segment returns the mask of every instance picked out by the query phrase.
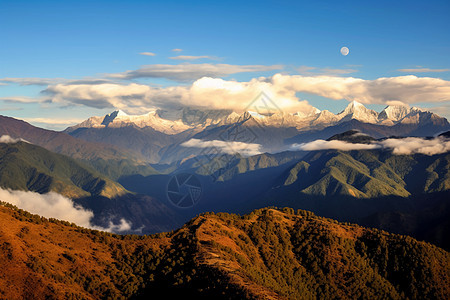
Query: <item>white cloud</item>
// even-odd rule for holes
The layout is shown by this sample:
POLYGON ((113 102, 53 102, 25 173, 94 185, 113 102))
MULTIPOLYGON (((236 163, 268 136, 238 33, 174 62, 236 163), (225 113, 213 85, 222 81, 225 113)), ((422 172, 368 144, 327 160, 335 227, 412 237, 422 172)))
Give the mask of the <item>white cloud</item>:
POLYGON ((44 86, 61 82, 68 81, 62 78, 2 78, 1 77, 0 82, 10 84, 8 83, 12 83, 26 86, 27 85, 40 85, 44 86))
POLYGON ((413 137, 409 137, 405 138, 394 139, 392 138, 374 142, 367 144, 349 143, 344 141, 334 140, 330 141, 318 140, 312 142, 299 144, 293 144, 289 149, 294 150, 313 151, 334 149, 335 150, 349 151, 354 150, 365 150, 380 149, 391 150, 394 155, 405 155, 416 154, 433 155, 445 153, 450 151, 450 140, 440 137, 429 139, 413 137))
POLYGON ((450 71, 450 69, 439 69, 421 68, 412 68, 410 69, 399 69, 396 71, 411 73, 423 73, 440 72, 446 72, 450 71))
MULTIPOLYGON (((122 109, 135 113, 145 113, 151 108, 167 108, 185 106, 216 109, 231 109, 237 111, 243 111, 260 92, 264 91, 277 106, 284 112, 309 112, 312 106, 306 101, 300 101, 296 94, 298 92, 310 93, 337 100, 341 99, 354 100, 363 103, 377 104, 408 103, 423 102, 425 98, 427 102, 444 102, 450 100, 450 82, 436 78, 409 76, 404 76, 366 80, 352 77, 283 75, 277 74, 271 77, 266 77, 255 78, 247 82, 242 82, 218 78, 204 77, 195 81, 189 86, 153 87, 136 83, 128 84, 108 83, 95 85, 91 84, 59 84, 48 87, 45 91, 53 102, 67 102, 81 104, 98 108, 114 108, 122 109)), ((194 66, 215 67, 220 66, 205 64, 200 65, 182 64, 175 67, 172 71, 182 78, 186 75, 186 71, 194 66), (178 66, 188 68, 179 74, 178 66)), ((258 67, 245 66, 247 72, 258 67)), ((232 65, 229 69, 236 71, 232 65)), ((139 76, 127 74, 128 77, 139 76)), ((164 76, 165 71, 159 75, 164 76)))
POLYGON ((190 60, 207 59, 215 59, 214 57, 210 56, 196 56, 182 55, 178 55, 180 56, 170 57, 169 58, 169 59, 176 60, 190 60))
POLYGON ((150 56, 156 56, 156 54, 152 52, 142 52, 138 54, 141 54, 139 55, 150 56))
POLYGON ((391 101, 400 101, 404 103, 412 103, 423 102, 425 98, 427 102, 442 102, 450 100, 450 82, 439 78, 421 77, 417 77, 412 75, 406 76, 380 78, 373 80, 366 80, 358 78, 348 77, 322 76, 302 76, 296 75, 292 76, 277 74, 270 79, 271 84, 277 87, 293 92, 304 92, 318 95, 335 100, 345 99, 349 101, 355 101, 368 104, 385 104, 391 101))
POLYGON ((140 78, 164 78, 179 81, 190 81, 205 77, 221 77, 233 74, 247 72, 259 72, 275 70, 279 70, 283 68, 282 66, 278 65, 267 66, 263 65, 240 65, 218 64, 208 64, 210 63, 196 64, 185 63, 177 65, 158 64, 142 66, 139 70, 132 70, 120 73, 111 74, 107 75, 111 78, 126 80, 140 78))
POLYGON ((146 113, 152 108, 168 108, 184 106, 214 109, 229 109, 241 112, 259 95, 261 91, 265 91, 280 110, 288 112, 309 112, 313 108, 305 101, 298 101, 294 92, 279 89, 268 82, 254 79, 249 82, 226 81, 222 79, 205 77, 194 82, 191 86, 155 87, 134 83, 126 85, 116 84, 88 85, 67 85, 61 84, 48 87, 45 92, 49 95, 48 99, 54 102, 63 103, 74 103, 99 108, 113 108, 122 109, 132 113, 146 113))
POLYGON ((2 135, 0 138, 0 143, 13 144, 19 142, 24 142, 29 143, 29 142, 23 139, 19 138, 12 138, 11 136, 7 135, 2 135))
POLYGON ((36 123, 54 125, 71 125, 78 124, 84 121, 86 119, 71 119, 63 118, 65 119, 51 118, 24 118, 25 121, 31 123, 36 123))
POLYGON ((418 153, 428 155, 432 155, 444 153, 450 151, 450 140, 445 139, 440 137, 431 139, 427 139, 412 137, 397 139, 388 139, 378 142, 384 148, 392 149, 393 153, 399 155, 406 155, 418 153))
POLYGON ((41 98, 36 98, 20 96, 17 96, 13 97, 0 97, 0 101, 3 101, 13 103, 39 103, 43 101, 41 98))
POLYGON ((251 156, 263 153, 261 152, 261 144, 247 143, 232 141, 225 141, 217 140, 205 141, 198 139, 191 139, 185 142, 180 145, 185 147, 204 148, 212 148, 217 150, 223 153, 230 154, 240 153, 242 155, 247 156, 251 156))
POLYGON ((31 213, 39 215, 48 218, 54 218, 71 222, 83 227, 105 231, 116 232, 129 231, 131 228, 131 224, 122 218, 119 224, 113 224, 111 221, 108 227, 101 227, 93 225, 91 222, 94 215, 92 211, 84 209, 80 206, 75 204, 72 200, 54 192, 43 194, 27 191, 7 190, 0 188, 0 200, 7 202, 31 213))
POLYGON ((344 141, 336 140, 329 141, 323 140, 316 140, 308 143, 294 144, 289 148, 292 150, 314 151, 321 150, 328 150, 330 149, 346 151, 355 150, 369 150, 373 149, 380 148, 380 146, 375 144, 369 144, 349 143, 344 141))
MULTIPOLYGON (((267 94, 280 110, 286 112, 311 112, 312 106, 306 101, 300 101, 296 93, 301 92, 313 94, 337 100, 344 99, 369 104, 399 104, 424 103, 445 103, 450 101, 450 81, 437 78, 409 76, 390 77, 371 80, 349 77, 327 76, 309 76, 276 74, 270 77, 261 77, 242 82, 210 77, 203 77, 188 85, 158 87, 136 83, 124 84, 101 79, 91 79, 73 80, 48 86, 38 98, 20 97, 2 97, 0 101, 24 103, 43 103, 47 102, 84 105, 97 108, 113 108, 122 109, 132 113, 146 113, 151 109, 159 108, 166 109, 185 107, 220 109, 229 109, 239 112, 245 110, 255 97, 263 91, 267 94)), ((208 74, 215 77, 233 73, 261 71, 275 69, 282 66, 242 66, 219 64, 182 64, 178 65, 153 65, 134 71, 110 75, 119 79, 130 79, 144 77, 162 77, 180 80, 187 80, 208 74)))
MULTIPOLYGON (((86 78, 82 79, 72 80, 61 78, 35 78, 31 77, 29 78, 1 78, 0 83, 8 84, 12 83, 22 85, 22 86, 37 85, 45 86, 62 83, 69 84, 99 84, 111 82, 110 80, 106 79, 90 78, 86 78)), ((24 98, 26 97, 21 97, 24 98)))
POLYGON ((111 232, 119 232, 130 231, 132 227, 132 224, 123 218, 121 218, 118 224, 115 224, 111 221, 109 221, 109 226, 105 228, 95 226, 91 227, 94 229, 111 232))
POLYGON ((174 49, 173 49, 170 51, 177 52, 182 52, 183 50, 184 49, 176 48, 174 49))

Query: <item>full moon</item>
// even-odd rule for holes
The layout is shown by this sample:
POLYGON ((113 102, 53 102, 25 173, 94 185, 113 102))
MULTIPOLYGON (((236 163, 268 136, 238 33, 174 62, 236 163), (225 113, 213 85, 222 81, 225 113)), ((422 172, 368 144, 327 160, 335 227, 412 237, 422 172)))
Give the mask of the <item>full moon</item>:
POLYGON ((345 56, 347 56, 349 53, 349 49, 346 47, 342 47, 340 50, 341 54, 345 56))

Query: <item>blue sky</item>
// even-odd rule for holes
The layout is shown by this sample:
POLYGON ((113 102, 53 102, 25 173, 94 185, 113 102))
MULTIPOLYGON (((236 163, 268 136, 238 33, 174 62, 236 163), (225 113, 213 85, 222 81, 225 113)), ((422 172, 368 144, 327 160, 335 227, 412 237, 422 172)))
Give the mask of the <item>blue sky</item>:
MULTIPOLYGON (((443 79, 423 89, 443 88, 439 95, 424 95, 425 99, 408 103, 424 107, 435 107, 437 112, 448 116, 450 97, 445 96, 450 78, 450 1, 342 1, 149 1, 18 1, 0 0, 0 100, 0 114, 26 119, 39 118, 54 119, 57 125, 46 124, 44 119, 39 125, 54 128, 65 127, 61 119, 76 120, 110 112, 118 102, 110 102, 90 96, 89 101, 73 101, 71 94, 57 94, 51 86, 59 83, 69 85, 68 80, 85 79, 107 79, 121 85, 135 84, 155 87, 190 86, 197 78, 179 80, 162 76, 140 76, 133 78, 112 78, 107 76, 140 69, 146 65, 168 65, 193 64, 243 66, 259 66, 254 72, 227 71, 214 76, 229 81, 247 82, 261 76, 269 77, 277 73, 288 75, 315 76, 321 75, 358 78, 371 81, 384 77, 391 78, 408 75, 443 79), (44 85, 21 85, 23 78, 52 79, 44 85), (343 56, 339 51, 343 45, 350 49, 349 55, 343 56), (185 56, 185 59, 170 59, 177 56, 185 56), (141 55, 149 51, 155 56, 141 55)), ((297 97, 319 108, 337 112, 343 108, 348 100, 357 96, 349 95, 341 100, 328 98, 310 89, 297 91, 297 97)), ((378 110, 385 106, 384 100, 375 97, 365 105, 378 110)), ((121 107, 126 109, 128 105, 124 99, 121 107)), ((129 111, 135 112, 137 103, 129 111)))

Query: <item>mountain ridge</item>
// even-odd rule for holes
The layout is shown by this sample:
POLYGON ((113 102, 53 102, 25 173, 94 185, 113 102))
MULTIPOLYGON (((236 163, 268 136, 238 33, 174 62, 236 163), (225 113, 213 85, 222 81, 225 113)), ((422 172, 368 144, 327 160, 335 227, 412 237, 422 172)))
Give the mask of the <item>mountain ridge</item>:
POLYGON ((66 133, 43 129, 32 125, 24 121, 4 116, 0 116, 0 136, 7 135, 13 138, 20 138, 53 152, 69 156, 91 166, 101 173, 116 180, 122 174, 132 173, 136 172, 144 174, 158 173, 149 166, 144 164, 144 158, 141 154, 129 151, 110 144, 102 143, 95 141, 88 141, 74 137, 66 133))
POLYGON ((382 112, 378 113, 357 102, 351 102, 341 113, 334 114, 326 110, 314 110, 307 114, 296 113, 292 114, 280 112, 265 115, 255 111, 248 111, 240 113, 227 111, 188 109, 169 111, 155 111, 139 116, 132 116, 116 111, 103 117, 93 117, 80 124, 68 128, 64 131, 75 137, 89 141, 98 141, 112 145, 135 154, 152 163, 171 163, 184 160, 190 157, 204 154, 209 149, 192 147, 188 148, 183 144, 191 139, 198 139, 204 141, 218 141, 227 143, 232 148, 234 142, 260 145, 261 151, 273 153, 287 150, 290 144, 308 142, 315 139, 325 139, 335 134, 354 129, 378 138, 395 135, 430 136, 450 129, 448 121, 431 112, 412 107, 402 106, 387 106, 382 112))
POLYGON ((387 106, 379 113, 373 110, 367 108, 362 104, 356 101, 352 101, 339 114, 334 114, 326 110, 321 111, 316 108, 314 113, 306 114, 297 113, 291 114, 280 112, 274 113, 270 115, 262 115, 257 112, 252 111, 248 111, 241 113, 231 112, 227 110, 219 111, 215 111, 188 109, 184 109, 177 111, 169 117, 159 110, 155 110, 143 115, 129 115, 120 110, 115 111, 102 117, 92 117, 72 127, 68 127, 65 131, 70 133, 78 128, 93 128, 120 127, 134 125, 140 128, 151 127, 160 132, 172 135, 188 130, 199 130, 214 125, 223 125, 253 118, 265 126, 286 126, 295 127, 300 130, 312 129, 318 126, 331 126, 354 119, 367 123, 373 124, 394 125, 400 123, 405 123, 410 124, 419 122, 418 115, 428 115, 437 118, 444 119, 429 111, 404 105, 393 105, 387 106), (197 122, 188 122, 188 118, 194 118, 199 114, 204 115, 203 119, 197 122), (279 122, 280 119, 284 119, 282 123, 279 122))
POLYGON ((35 145, 24 142, 18 142, 11 144, 0 143, 0 187, 16 190, 34 191, 41 193, 46 193, 53 191, 70 198, 84 197, 89 196, 103 196, 113 198, 128 192, 119 184, 100 174, 91 168, 82 164, 71 158, 60 154, 54 153, 35 145))
POLYGON ((0 254, 0 294, 9 299, 32 297, 36 299, 72 297, 90 299, 107 298, 186 297, 226 299, 296 299, 300 297, 323 298, 381 298, 411 299, 424 298, 449 298, 449 253, 435 246, 406 237, 319 217, 307 211, 268 208, 257 210, 243 217, 231 214, 203 214, 193 219, 174 232, 140 237, 131 235, 121 236, 81 228, 67 222, 42 218, 4 204, 0 208, 0 242, 3 250, 0 254))

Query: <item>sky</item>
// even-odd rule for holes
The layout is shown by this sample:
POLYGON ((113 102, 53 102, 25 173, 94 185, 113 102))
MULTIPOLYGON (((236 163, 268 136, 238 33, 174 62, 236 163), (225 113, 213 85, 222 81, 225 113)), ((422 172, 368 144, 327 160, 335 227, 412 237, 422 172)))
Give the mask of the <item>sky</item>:
POLYGON ((95 115, 103 115, 120 108, 130 114, 142 114, 155 109, 173 109, 188 106, 207 108, 242 110, 263 90, 285 112, 309 112, 315 107, 338 113, 353 99, 379 112, 386 105, 400 103, 427 108, 446 118, 450 116, 450 1, 168 1, 70 1, 34 1, 0 0, 0 114, 22 119, 45 128, 60 130, 95 115), (344 57, 339 50, 346 45, 350 53, 344 57))

